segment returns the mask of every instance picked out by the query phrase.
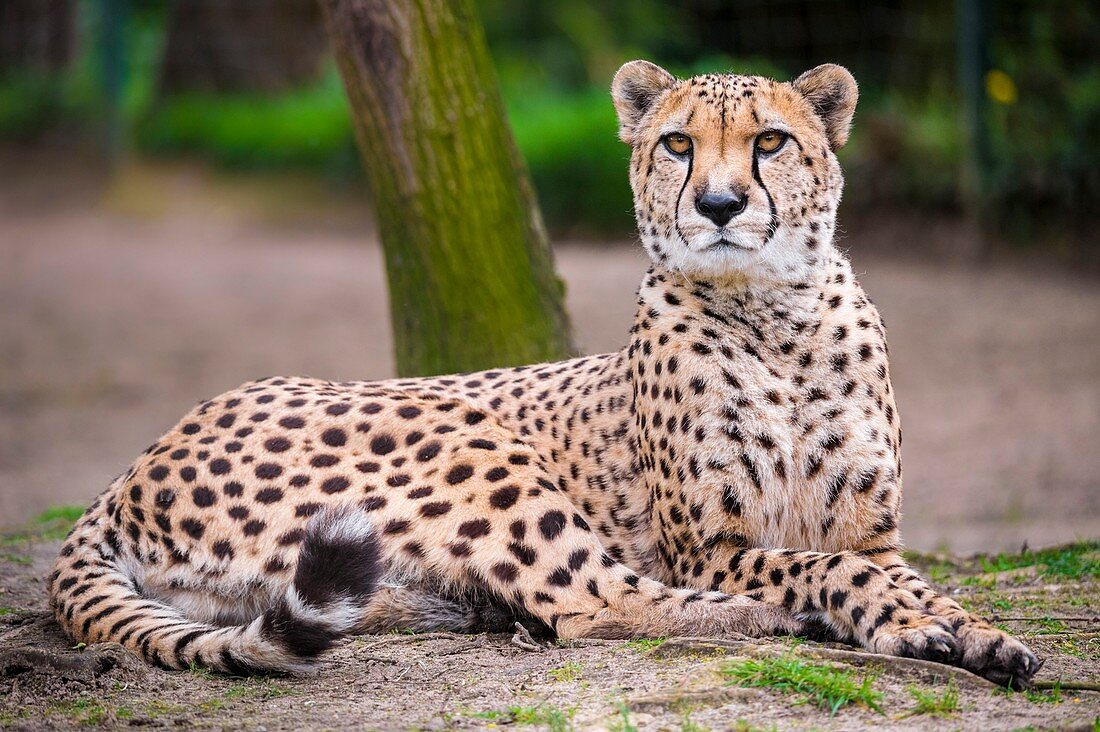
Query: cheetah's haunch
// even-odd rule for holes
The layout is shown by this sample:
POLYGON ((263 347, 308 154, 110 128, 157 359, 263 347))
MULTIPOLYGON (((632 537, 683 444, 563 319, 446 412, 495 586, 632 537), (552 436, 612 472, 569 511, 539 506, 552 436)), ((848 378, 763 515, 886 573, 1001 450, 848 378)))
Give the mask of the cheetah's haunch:
POLYGON ((855 81, 839 66, 823 65, 786 84, 758 77, 707 75, 680 81, 648 62, 635 61, 619 70, 612 88, 622 139, 632 146, 630 171, 639 231, 654 264, 642 283, 629 346, 613 354, 449 377, 337 383, 299 378, 264 379, 202 403, 149 449, 95 501, 66 541, 49 582, 53 610, 66 632, 79 642, 116 641, 162 667, 183 668, 193 663, 233 673, 302 668, 344 634, 397 628, 471 630, 498 625, 517 615, 542 622, 563 638, 802 633, 823 624, 835 637, 878 652, 957 663, 1005 685, 1026 683, 1041 664, 1026 647, 931 589, 900 557, 901 434, 889 377, 884 327, 832 240, 843 181, 834 151, 846 141, 857 97, 855 81))

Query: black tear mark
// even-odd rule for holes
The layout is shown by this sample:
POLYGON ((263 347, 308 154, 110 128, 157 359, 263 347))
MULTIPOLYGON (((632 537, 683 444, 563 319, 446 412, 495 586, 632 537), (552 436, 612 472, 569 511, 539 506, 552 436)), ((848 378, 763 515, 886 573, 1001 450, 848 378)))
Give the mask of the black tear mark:
POLYGON ((770 193, 761 178, 759 170, 759 155, 754 149, 752 165, 752 176, 757 183, 764 192, 767 198, 771 217, 768 226, 768 232, 761 245, 762 246, 766 245, 774 235, 778 229, 779 223, 776 206, 770 193))
POLYGON ((680 237, 685 246, 688 246, 687 238, 683 235, 679 222, 679 212, 683 193, 692 176, 694 156, 694 149, 693 148, 688 158, 688 169, 683 183, 677 197, 676 202, 674 215, 675 227, 677 233, 680 237))

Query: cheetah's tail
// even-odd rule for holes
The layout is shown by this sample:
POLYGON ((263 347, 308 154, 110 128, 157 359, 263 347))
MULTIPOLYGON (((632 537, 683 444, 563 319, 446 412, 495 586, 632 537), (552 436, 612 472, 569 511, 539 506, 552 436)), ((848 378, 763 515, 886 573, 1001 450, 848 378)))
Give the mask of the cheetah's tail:
POLYGON ((362 514, 348 509, 323 511, 308 524, 293 580, 277 603, 250 623, 236 626, 222 626, 189 620, 178 607, 141 595, 140 585, 126 569, 128 562, 106 515, 87 514, 66 542, 50 580, 50 603, 65 632, 78 642, 118 642, 149 662, 171 670, 199 666, 236 675, 307 670, 320 654, 356 628, 382 571, 379 543, 362 514))

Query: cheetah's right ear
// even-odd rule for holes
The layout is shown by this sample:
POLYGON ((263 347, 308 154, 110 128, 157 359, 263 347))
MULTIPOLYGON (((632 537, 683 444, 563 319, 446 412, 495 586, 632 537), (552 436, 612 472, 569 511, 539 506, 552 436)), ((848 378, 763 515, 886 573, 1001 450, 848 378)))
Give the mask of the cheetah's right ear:
POLYGON ((612 83, 611 93, 620 123, 619 137, 628 144, 634 145, 638 125, 642 118, 661 94, 676 85, 677 81, 669 72, 654 64, 644 60, 636 60, 624 64, 617 72, 612 83))

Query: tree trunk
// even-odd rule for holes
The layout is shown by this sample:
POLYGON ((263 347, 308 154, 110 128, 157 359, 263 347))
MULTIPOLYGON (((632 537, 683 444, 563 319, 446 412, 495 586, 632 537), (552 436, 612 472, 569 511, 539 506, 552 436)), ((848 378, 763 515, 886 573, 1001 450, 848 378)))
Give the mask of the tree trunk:
POLYGON ((470 0, 320 0, 351 106, 385 253, 398 372, 403 375, 436 374, 559 359, 572 353, 569 326, 563 305, 563 286, 554 273, 552 254, 527 174, 510 133, 483 34, 470 0))
POLYGON ((162 95, 191 90, 275 92, 306 84, 317 79, 327 51, 324 29, 315 0, 175 0, 169 19, 159 90, 162 95))

